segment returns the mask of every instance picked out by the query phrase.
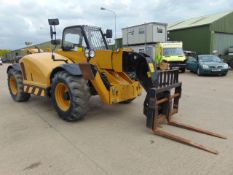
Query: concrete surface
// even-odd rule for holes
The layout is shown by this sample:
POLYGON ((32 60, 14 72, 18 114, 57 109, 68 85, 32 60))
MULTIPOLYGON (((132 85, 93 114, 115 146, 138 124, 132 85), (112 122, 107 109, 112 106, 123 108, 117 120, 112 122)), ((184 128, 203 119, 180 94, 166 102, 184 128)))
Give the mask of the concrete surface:
POLYGON ((179 114, 175 118, 179 121, 183 121, 187 123, 218 132, 228 137, 228 139, 224 140, 168 126, 164 127, 165 129, 198 142, 216 149, 221 153, 217 156, 188 146, 153 135, 145 126, 145 118, 142 113, 143 106, 144 94, 129 105, 118 105, 108 106, 101 103, 98 97, 91 98, 90 103, 90 111, 84 120, 76 123, 68 123, 59 119, 48 98, 32 97, 27 103, 17 103, 12 100, 8 92, 6 78, 6 65, 0 67, 0 165, 0 175, 42 174, 51 175, 120 175, 191 175, 233 175, 233 169, 233 74, 232 70, 226 77, 199 77, 193 74, 189 73, 182 74, 180 78, 183 82, 183 95, 181 101, 179 114))

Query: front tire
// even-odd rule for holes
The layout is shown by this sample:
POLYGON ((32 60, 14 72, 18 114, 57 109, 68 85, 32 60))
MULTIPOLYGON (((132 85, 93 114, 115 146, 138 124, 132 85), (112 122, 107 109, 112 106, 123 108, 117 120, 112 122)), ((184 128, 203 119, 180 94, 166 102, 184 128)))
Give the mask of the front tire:
POLYGON ((181 68, 180 71, 181 69, 181 73, 185 73, 186 69, 187 68, 181 68))
POLYGON ((226 76, 227 74, 228 73, 223 73, 222 76, 226 76))
POLYGON ((24 102, 29 100, 30 96, 30 94, 24 92, 23 79, 21 72, 18 71, 12 68, 8 71, 8 86, 10 94, 14 101, 19 102, 24 102))
POLYGON ((66 121, 76 121, 81 119, 84 117, 88 110, 88 102, 90 97, 90 93, 89 88, 86 81, 81 77, 73 76, 64 71, 62 71, 57 73, 54 77, 52 81, 51 91, 52 97, 52 103, 60 117, 61 118, 66 121))
POLYGON ((200 76, 201 76, 200 68, 198 68, 197 71, 197 75, 200 76))

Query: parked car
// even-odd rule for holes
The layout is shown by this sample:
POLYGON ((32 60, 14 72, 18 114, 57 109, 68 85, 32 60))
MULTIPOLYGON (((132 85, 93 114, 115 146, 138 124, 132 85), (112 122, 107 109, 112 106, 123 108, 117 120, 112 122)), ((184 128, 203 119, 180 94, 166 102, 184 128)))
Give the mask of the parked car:
POLYGON ((185 50, 184 53, 187 58, 192 57, 196 58, 197 57, 197 53, 193 51, 189 51, 185 50))
POLYGON ((224 63, 222 59, 214 55, 198 55, 197 58, 191 57, 190 56, 186 64, 186 68, 192 72, 193 72, 197 73, 200 77, 200 75, 223 75, 223 76, 227 74, 229 68, 228 64, 224 63))
POLYGON ((4 64, 3 63, 1 57, 0 58, 0 65, 4 64))

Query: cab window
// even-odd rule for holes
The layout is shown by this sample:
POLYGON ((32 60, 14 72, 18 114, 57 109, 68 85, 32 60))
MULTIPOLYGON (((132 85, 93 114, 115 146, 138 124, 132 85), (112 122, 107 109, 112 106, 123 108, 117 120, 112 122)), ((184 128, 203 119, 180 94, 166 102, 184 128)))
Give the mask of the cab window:
POLYGON ((86 43, 80 27, 71 27, 73 28, 69 28, 65 29, 64 33, 63 44, 63 50, 69 50, 78 51, 78 49, 83 48, 87 47, 86 46, 86 43))

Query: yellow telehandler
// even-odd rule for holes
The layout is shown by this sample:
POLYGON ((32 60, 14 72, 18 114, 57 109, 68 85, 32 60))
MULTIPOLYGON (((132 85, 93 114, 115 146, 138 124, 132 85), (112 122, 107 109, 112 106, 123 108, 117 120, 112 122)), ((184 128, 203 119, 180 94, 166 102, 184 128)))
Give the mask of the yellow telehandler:
POLYGON ((212 153, 217 154, 216 150, 210 149, 186 139, 177 136, 166 132, 160 129, 162 119, 166 120, 168 124, 223 138, 223 136, 190 126, 175 122, 171 118, 172 115, 178 112, 178 106, 181 95, 181 84, 178 79, 178 70, 161 71, 157 71, 153 59, 144 54, 136 53, 126 49, 109 50, 106 39, 112 37, 112 31, 108 30, 104 34, 101 29, 102 28, 84 25, 66 27, 63 31, 62 40, 56 39, 56 25, 59 25, 59 19, 49 19, 51 42, 55 46, 52 52, 45 52, 29 54, 20 59, 19 63, 14 64, 9 66, 7 70, 9 91, 13 99, 18 102, 23 102, 28 101, 31 95, 44 96, 51 98, 52 104, 60 117, 64 120, 69 121, 76 121, 82 119, 88 111, 88 102, 91 95, 99 95, 102 101, 106 104, 124 103, 126 104, 131 102, 141 94, 143 87, 147 94, 144 103, 144 113, 147 118, 146 126, 153 130, 154 134, 162 136, 212 153), (132 79, 127 74, 134 72, 137 79, 132 79), (61 44, 61 49, 55 51, 56 45, 61 44))

